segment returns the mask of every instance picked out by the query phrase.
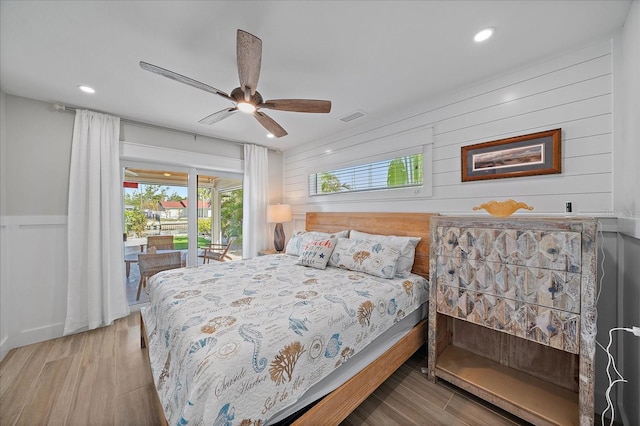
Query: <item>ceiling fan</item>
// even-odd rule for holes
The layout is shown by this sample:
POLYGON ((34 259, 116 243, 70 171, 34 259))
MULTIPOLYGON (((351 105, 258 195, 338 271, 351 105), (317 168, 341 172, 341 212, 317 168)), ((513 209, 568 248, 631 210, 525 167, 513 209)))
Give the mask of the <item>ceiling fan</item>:
POLYGON ((274 120, 260 110, 267 109, 286 111, 312 113, 329 113, 331 109, 331 102, 326 100, 294 99, 285 99, 263 100, 261 94, 256 90, 260 72, 262 52, 262 41, 257 37, 245 31, 237 29, 237 62, 240 86, 232 90, 230 95, 218 89, 185 76, 140 60, 140 68, 220 96, 235 103, 234 107, 227 108, 209 115, 198 122, 210 125, 220 121, 239 111, 252 114, 263 127, 276 137, 281 137, 287 135, 286 131, 274 120))

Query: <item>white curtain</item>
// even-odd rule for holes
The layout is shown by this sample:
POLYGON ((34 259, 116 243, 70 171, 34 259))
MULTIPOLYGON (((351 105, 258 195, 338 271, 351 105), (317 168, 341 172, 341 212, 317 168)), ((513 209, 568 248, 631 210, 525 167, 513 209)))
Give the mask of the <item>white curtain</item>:
POLYGON ((67 312, 64 331, 64 335, 85 329, 92 329, 112 323, 116 319, 128 315, 129 311, 124 283, 123 251, 122 236, 123 229, 121 203, 119 153, 119 138, 120 118, 84 110, 77 110, 73 130, 69 190, 68 215, 68 274, 67 312))
POLYGON ((244 151, 243 209, 243 258, 251 258, 257 256, 258 251, 269 247, 266 211, 268 203, 268 152, 266 148, 245 143, 244 151))

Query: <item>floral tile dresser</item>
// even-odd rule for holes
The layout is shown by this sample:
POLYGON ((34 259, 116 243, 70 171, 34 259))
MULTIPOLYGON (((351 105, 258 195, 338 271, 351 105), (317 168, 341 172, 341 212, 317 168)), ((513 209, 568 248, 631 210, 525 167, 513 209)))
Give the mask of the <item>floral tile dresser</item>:
POLYGON ((439 216, 431 219, 430 267, 431 275, 428 348, 430 380, 444 379, 534 424, 593 424, 594 408, 594 366, 596 323, 596 292, 597 222, 594 218, 528 217, 497 218, 478 216, 455 217, 439 216))

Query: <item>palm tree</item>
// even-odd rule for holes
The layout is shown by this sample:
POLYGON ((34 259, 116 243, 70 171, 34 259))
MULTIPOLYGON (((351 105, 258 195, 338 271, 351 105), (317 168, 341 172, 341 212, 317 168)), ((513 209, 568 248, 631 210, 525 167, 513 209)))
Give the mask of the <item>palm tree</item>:
POLYGON ((142 207, 151 210, 159 210, 162 201, 164 201, 167 199, 167 195, 168 187, 164 187, 160 185, 145 185, 144 194, 141 187, 141 193, 142 207))
POLYGON ((227 238, 232 237, 236 237, 236 244, 242 240, 242 232, 243 200, 243 189, 232 190, 221 194, 221 229, 223 237, 227 238))
POLYGON ((344 189, 349 191, 350 187, 348 184, 342 184, 339 179, 339 178, 334 175, 330 173, 325 173, 320 174, 321 188, 321 193, 328 193, 339 192, 344 189))
POLYGON ((398 158, 391 161, 389 165, 387 180, 387 186, 391 187, 407 185, 418 184, 423 181, 423 158, 422 154, 413 154, 415 155, 398 158))

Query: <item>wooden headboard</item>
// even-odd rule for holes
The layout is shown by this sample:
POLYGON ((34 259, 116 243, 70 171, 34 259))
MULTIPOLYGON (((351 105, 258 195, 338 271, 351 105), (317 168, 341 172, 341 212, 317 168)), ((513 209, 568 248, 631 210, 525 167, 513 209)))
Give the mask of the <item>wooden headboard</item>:
POLYGON ((331 212, 307 212, 306 217, 306 230, 332 233, 337 231, 353 229, 372 234, 422 237, 416 248, 416 254, 412 272, 429 279, 429 271, 430 218, 438 213, 412 213, 348 212, 343 213, 331 212))

